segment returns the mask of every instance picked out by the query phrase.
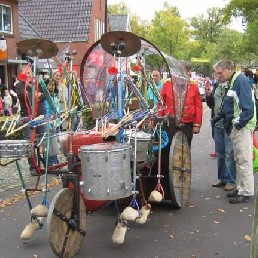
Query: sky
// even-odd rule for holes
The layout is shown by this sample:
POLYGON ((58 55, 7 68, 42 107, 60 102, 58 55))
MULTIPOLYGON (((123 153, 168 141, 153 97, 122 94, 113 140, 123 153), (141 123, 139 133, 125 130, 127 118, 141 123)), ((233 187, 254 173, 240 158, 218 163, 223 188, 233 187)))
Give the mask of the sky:
MULTIPOLYGON (((108 5, 117 4, 123 2, 128 6, 132 13, 137 14, 143 20, 150 20, 154 17, 155 11, 159 11, 159 10, 163 9, 164 3, 166 1, 171 5, 177 7, 183 19, 187 19, 191 17, 196 16, 207 13, 207 8, 217 7, 221 8, 225 6, 229 1, 229 0, 173 0, 107 0, 108 5)), ((230 27, 239 31, 242 31, 241 21, 234 21, 230 26, 230 27)))

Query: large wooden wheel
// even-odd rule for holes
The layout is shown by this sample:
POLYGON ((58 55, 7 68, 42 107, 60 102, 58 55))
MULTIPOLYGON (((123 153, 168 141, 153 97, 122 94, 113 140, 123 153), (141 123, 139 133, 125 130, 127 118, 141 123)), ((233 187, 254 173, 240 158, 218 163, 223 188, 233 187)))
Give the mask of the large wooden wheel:
POLYGON ((190 196, 191 188, 191 156, 190 149, 187 138, 182 131, 178 131, 174 136, 170 147, 169 162, 169 181, 171 196, 171 200, 173 205, 177 208, 182 208, 188 201, 190 196))
POLYGON ((54 253, 59 257, 68 258, 72 257, 76 255, 80 249, 83 243, 86 232, 86 209, 82 198, 80 195, 80 203, 79 220, 75 220, 77 215, 73 213, 74 208, 74 191, 70 189, 65 188, 60 190, 53 199, 49 209, 47 220, 47 227, 49 234, 49 239, 51 247, 54 253))

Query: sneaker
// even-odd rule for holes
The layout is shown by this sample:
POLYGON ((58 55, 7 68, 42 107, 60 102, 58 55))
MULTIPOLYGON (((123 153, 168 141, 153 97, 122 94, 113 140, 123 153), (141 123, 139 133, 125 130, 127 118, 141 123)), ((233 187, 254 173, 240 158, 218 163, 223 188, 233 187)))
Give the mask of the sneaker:
POLYGON ((233 192, 227 193, 227 197, 230 198, 236 197, 238 194, 238 189, 234 189, 236 190, 231 191, 233 192))
POLYGON ((212 187, 221 188, 219 187, 223 187, 227 184, 221 181, 220 182, 213 184, 212 183, 212 187))
POLYGON ((235 185, 227 184, 226 184, 224 188, 225 191, 232 191, 236 188, 235 185))
POLYGON ((246 203, 249 201, 249 196, 237 195, 236 197, 229 199, 229 203, 233 204, 246 203))
POLYGON ((210 156, 210 157, 214 158, 218 157, 217 156, 216 152, 213 152, 209 154, 210 156))

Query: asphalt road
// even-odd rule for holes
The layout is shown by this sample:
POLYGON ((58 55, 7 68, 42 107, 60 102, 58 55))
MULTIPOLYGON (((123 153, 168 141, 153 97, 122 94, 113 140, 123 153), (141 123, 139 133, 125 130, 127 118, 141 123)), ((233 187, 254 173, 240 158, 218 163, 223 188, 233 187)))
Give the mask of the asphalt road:
MULTIPOLYGON (((216 160, 209 157, 209 152, 213 151, 214 145, 210 135, 209 112, 205 108, 204 123, 200 134, 195 136, 192 145, 192 180, 191 195, 189 205, 181 209, 173 209, 169 203, 152 205, 152 212, 144 226, 131 222, 123 245, 113 245, 111 238, 115 227, 116 213, 113 205, 87 216, 87 234, 81 250, 76 257, 83 258, 121 258, 188 258, 192 257, 203 258, 249 258, 250 242, 246 236, 251 235, 255 199, 253 197, 250 202, 246 204, 230 205, 224 189, 215 189, 210 186, 217 181, 216 160)), ((29 210, 24 199, 0 210, 0 258, 52 258, 56 257, 50 248, 46 226, 42 229, 37 231, 34 237, 26 242, 21 241, 19 237, 24 227, 29 221, 29 210)), ((18 191, 13 189, 7 193, 0 193, 0 198, 14 195, 18 191)), ((35 205, 41 202, 42 196, 38 194, 31 199, 35 205)), ((50 201, 60 187, 54 187, 49 194, 50 201)))

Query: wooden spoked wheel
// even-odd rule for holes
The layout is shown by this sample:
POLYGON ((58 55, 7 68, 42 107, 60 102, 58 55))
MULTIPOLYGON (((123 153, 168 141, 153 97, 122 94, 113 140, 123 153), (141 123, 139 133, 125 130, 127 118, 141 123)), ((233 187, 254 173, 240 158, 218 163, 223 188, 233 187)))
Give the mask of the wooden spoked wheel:
POLYGON ((185 135, 182 131, 178 131, 173 138, 170 148, 169 161, 169 181, 171 197, 172 204, 177 208, 182 208, 189 201, 191 189, 191 156, 189 144, 187 139, 185 135))
POLYGON ((70 189, 64 188, 57 193, 53 199, 49 209, 47 220, 47 228, 49 233, 49 237, 50 245, 53 251, 58 257, 62 257, 69 258, 75 256, 79 251, 83 243, 86 232, 86 209, 82 198, 80 195, 80 204, 79 219, 77 219, 77 214, 74 214, 73 210, 74 210, 73 204, 74 200, 73 195, 74 195, 74 191, 70 189))

